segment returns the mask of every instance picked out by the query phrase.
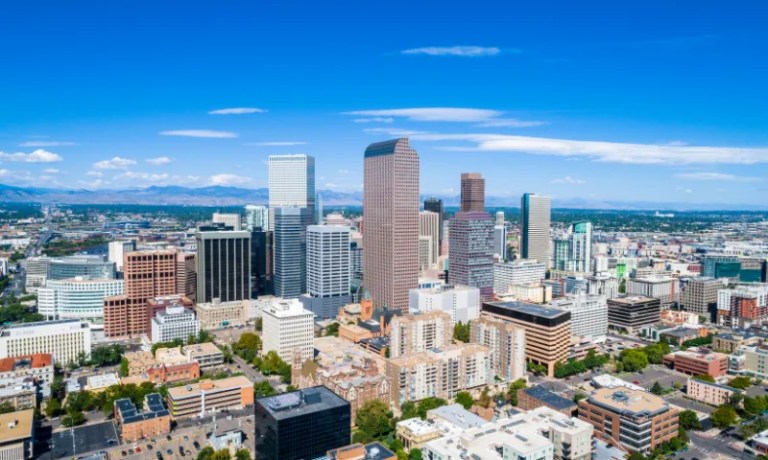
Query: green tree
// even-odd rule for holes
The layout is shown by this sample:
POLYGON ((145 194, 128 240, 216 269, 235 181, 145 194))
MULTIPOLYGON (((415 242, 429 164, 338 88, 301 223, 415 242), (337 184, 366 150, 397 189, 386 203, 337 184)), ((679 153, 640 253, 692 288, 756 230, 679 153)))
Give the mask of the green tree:
POLYGON ((2 402, 4 403, 0 403, 0 414, 11 413, 9 412, 14 412, 17 410, 16 409, 11 403, 7 402, 2 402))
POLYGON ((280 375, 282 383, 290 383, 291 373, 291 366, 281 359, 281 357, 273 350, 262 357, 257 357, 253 359, 253 362, 262 373, 266 375, 280 375))
POLYGON ((45 413, 48 418, 52 418, 58 416, 62 413, 62 407, 61 403, 58 399, 52 398, 48 400, 45 409, 45 413))
POLYGON ((638 452, 633 452, 629 455, 628 460, 647 460, 645 456, 642 453, 638 452))
POLYGON ((263 331, 262 330, 263 324, 263 319, 261 318, 257 318, 255 321, 255 330, 259 332, 263 331))
POLYGON ((635 349, 621 351, 621 360, 624 370, 631 372, 635 372, 644 369, 648 364, 648 357, 643 351, 635 349))
POLYGON ((327 336, 331 336, 338 337, 339 326, 339 322, 334 322, 327 326, 325 330, 325 335, 327 336))
POLYGON ((750 378, 744 376, 740 376, 732 379, 728 382, 728 386, 733 388, 745 390, 751 386, 752 382, 750 378))
POLYGON ((736 410, 732 406, 728 405, 721 405, 711 414, 710 418, 712 422, 715 427, 723 429, 732 426, 736 423, 738 416, 736 410))
POLYGON ((461 404, 465 409, 469 410, 475 402, 472 397, 468 392, 462 391, 457 394, 455 399, 456 403, 461 404))
POLYGON ((120 363, 119 373, 121 377, 127 377, 129 374, 129 362, 127 358, 123 357, 122 356, 120 363))
POLYGON ((707 382, 711 383, 715 383, 715 379, 711 376, 707 374, 700 374, 693 377, 693 378, 698 380, 707 382))
POLYGON ((235 460, 251 460, 251 456, 250 452, 246 449, 239 449, 235 454, 235 460))
POLYGON ((408 460, 422 460, 423 456, 421 450, 417 448, 412 448, 409 453, 408 458, 408 460))
POLYGON ((768 402, 761 396, 757 396, 755 397, 745 397, 743 400, 743 409, 745 414, 750 415, 755 415, 760 414, 768 409, 768 402))
POLYGON ((509 384, 507 392, 507 398, 512 406, 517 406, 519 401, 518 400, 518 390, 527 388, 527 382, 523 379, 519 379, 509 384))
POLYGON ((262 347, 262 341, 260 336, 254 333, 247 332, 242 334, 238 341, 232 344, 232 352, 247 361, 252 361, 258 354, 262 347))
POLYGON ((199 452, 197 456, 197 460, 212 460, 215 453, 214 449, 210 446, 206 446, 199 452))
POLYGON ((577 392, 573 395, 572 401, 578 404, 579 402, 580 401, 587 398, 587 395, 583 393, 577 392))
POLYGON ((434 397, 430 397, 419 401, 418 406, 418 413, 420 418, 426 419, 428 411, 445 405, 448 403, 443 399, 434 397))
POLYGON ((86 418, 82 412, 78 410, 70 410, 62 419, 62 425, 66 427, 72 427, 77 426, 85 422, 86 418))
POLYGON ((401 405, 401 413, 400 420, 405 420, 413 418, 418 417, 417 407, 415 403, 411 401, 407 401, 401 405))
POLYGON ((701 428, 700 422, 695 412, 691 410, 684 410, 679 413, 679 422, 680 426, 686 430, 697 430, 701 428))
POLYGON ((392 432, 394 425, 393 415, 386 404, 378 400, 372 400, 365 403, 357 412, 355 422, 358 432, 362 433, 364 439, 375 440, 384 438, 392 432))
POLYGON ((457 341, 468 343, 470 340, 470 323, 468 322, 465 324, 460 321, 455 324, 453 334, 453 338, 457 341))
POLYGON ((212 457, 212 460, 231 460, 231 455, 228 449, 222 449, 215 452, 212 457))
POLYGON ((491 403, 492 403, 492 399, 490 395, 490 391, 488 387, 485 387, 482 391, 477 403, 480 406, 486 408, 490 407, 491 403))
POLYGON ((664 390, 663 386, 657 381, 653 384, 653 385, 650 390, 651 393, 655 395, 659 395, 659 396, 663 394, 664 390))
POLYGON ((271 396, 277 394, 277 392, 270 384, 267 380, 262 381, 254 383, 254 394, 256 398, 271 396))

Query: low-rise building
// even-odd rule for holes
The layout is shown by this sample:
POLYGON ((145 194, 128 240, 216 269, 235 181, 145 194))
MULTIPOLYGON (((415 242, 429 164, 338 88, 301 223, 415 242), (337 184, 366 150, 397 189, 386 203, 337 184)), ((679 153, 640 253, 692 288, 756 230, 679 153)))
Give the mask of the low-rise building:
POLYGON ((684 351, 679 351, 665 355, 663 359, 664 364, 670 366, 679 372, 694 376, 699 375, 708 375, 715 379, 726 374, 728 367, 728 356, 724 354, 715 352, 705 348, 691 348, 684 351))
POLYGON ((81 355, 90 356, 91 350, 91 332, 89 324, 76 319, 66 319, 68 320, 46 321, 20 324, 6 327, 0 330, 0 359, 4 358, 37 354, 51 354, 56 362, 65 365, 78 361, 81 355))
POLYGON ((245 325, 248 319, 248 314, 249 302, 246 300, 226 302, 221 302, 218 298, 209 303, 198 303, 195 308, 196 313, 202 329, 209 330, 226 327, 241 326, 245 325))
POLYGON ((128 366, 128 372, 127 376, 132 376, 146 374, 149 369, 157 365, 155 358, 150 352, 140 351, 134 352, 126 352, 123 356, 127 362, 128 366))
POLYGON ((16 379, 13 384, 0 387, 0 405, 10 405, 16 410, 33 409, 37 407, 37 399, 38 391, 37 386, 30 382, 20 382, 16 379))
POLYGON ((214 344, 210 342, 206 342, 204 343, 189 345, 182 347, 182 352, 187 359, 187 362, 197 362, 202 371, 224 365, 224 356, 222 351, 214 344))
POLYGON ((170 388, 168 392, 167 401, 171 413, 174 418, 192 416, 209 413, 232 408, 241 408, 252 405, 254 401, 253 383, 243 375, 219 380, 204 380, 196 383, 170 388))
POLYGON ((181 340, 185 341, 191 336, 198 337, 200 330, 200 321, 196 319, 193 311, 181 306, 171 306, 158 313, 151 321, 151 339, 153 343, 157 343, 170 342, 176 340, 181 340))
POLYGON ((16 379, 31 378, 38 382, 48 384, 52 383, 54 375, 54 367, 53 358, 50 353, 39 353, 29 355, 17 356, 0 359, 0 381, 4 381, 10 379, 16 379))
POLYGON ((728 386, 696 379, 688 379, 687 386, 687 396, 692 399, 701 402, 714 406, 718 406, 729 403, 733 395, 741 395, 745 391, 737 389, 728 386))
POLYGON ((629 296, 627 297, 615 298, 607 300, 608 308, 608 323, 609 329, 620 331, 625 330, 631 334, 635 334, 644 326, 648 326, 659 322, 660 318, 661 304, 659 299, 641 296, 629 296))
POLYGON ((713 335, 712 345, 712 349, 718 351, 729 354, 735 352, 743 346, 751 346, 757 344, 761 341, 761 337, 756 335, 751 335, 731 333, 713 335))
POLYGON ((532 410, 541 407, 547 407, 570 417, 575 414, 578 409, 578 405, 570 399, 561 396, 540 385, 518 390, 518 407, 525 410, 532 410))
POLYGON ((161 364, 151 368, 147 371, 146 376, 147 381, 158 384, 185 382, 200 378, 201 373, 200 368, 197 362, 186 363, 173 365, 161 364))
POLYGON ((152 393, 145 396, 144 405, 146 409, 140 413, 129 398, 122 398, 114 401, 114 415, 124 443, 130 443, 150 437, 167 435, 171 429, 171 415, 164 405, 161 395, 157 393, 152 393))
POLYGON ((32 459, 34 455, 35 432, 34 413, 33 409, 0 414, 0 460, 21 460, 32 459))
POLYGON ((120 384, 120 380, 116 373, 106 373, 99 375, 91 376, 87 377, 86 383, 85 390, 98 393, 107 389, 108 387, 120 384))

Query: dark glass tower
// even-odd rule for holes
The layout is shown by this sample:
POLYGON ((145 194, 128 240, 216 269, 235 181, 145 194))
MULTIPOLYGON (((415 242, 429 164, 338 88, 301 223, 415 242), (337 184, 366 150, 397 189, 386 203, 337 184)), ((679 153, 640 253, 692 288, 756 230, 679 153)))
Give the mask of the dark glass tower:
POLYGON ((251 233, 246 231, 199 231, 196 237, 197 251, 196 261, 197 265, 197 302, 201 303, 210 302, 217 297, 222 302, 235 301, 249 299, 251 294, 251 233))
POLYGON ((252 298, 273 294, 273 232, 265 229, 258 228, 251 232, 252 288, 252 298))
POLYGON ((439 227, 438 231, 439 237, 439 250, 442 251, 443 238, 444 216, 444 209, 443 200, 436 198, 429 198, 424 201, 424 210, 437 213, 439 216, 439 227))
POLYGON ((312 208, 300 207, 284 207, 274 209, 274 295, 283 298, 297 298, 306 292, 306 229, 311 223, 314 217, 312 208))

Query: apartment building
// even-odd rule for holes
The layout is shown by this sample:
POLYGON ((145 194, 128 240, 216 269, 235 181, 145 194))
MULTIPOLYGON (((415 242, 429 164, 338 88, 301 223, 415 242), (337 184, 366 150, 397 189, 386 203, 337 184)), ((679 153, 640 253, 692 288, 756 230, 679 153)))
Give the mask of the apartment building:
POLYGON ((608 330, 608 308, 606 297, 602 295, 590 295, 583 292, 579 292, 576 294, 567 296, 553 300, 550 305, 553 307, 565 310, 570 311, 571 315, 571 332, 573 338, 580 338, 588 340, 592 342, 605 342, 608 330))
POLYGON ((314 313, 305 309, 302 303, 297 299, 284 299, 276 298, 262 309, 263 328, 262 326, 263 354, 274 350, 286 362, 291 362, 292 350, 297 349, 301 350, 303 360, 312 359, 314 352, 314 313))
POLYGON ((730 403, 731 399, 734 395, 742 395, 745 391, 723 385, 692 378, 687 380, 686 393, 688 397, 696 401, 702 402, 714 406, 718 406, 730 403))
POLYGON ((51 354, 55 362, 65 365, 77 361, 80 355, 90 356, 91 350, 91 332, 89 324, 76 319, 66 319, 68 320, 47 321, 14 325, 6 327, 0 330, 0 359, 4 358, 37 354, 51 354))
POLYGON ((490 350, 491 366, 495 377, 509 382, 526 377, 525 340, 525 329, 519 326, 488 315, 483 315, 470 323, 470 342, 485 346, 490 350))
POLYGON ((22 380, 27 378, 31 378, 38 382, 49 384, 53 382, 54 374, 54 363, 52 354, 48 353, 37 353, 28 355, 16 356, 0 359, 0 381, 15 380, 22 380))
POLYGON ((145 396, 144 401, 145 410, 140 412, 129 398, 122 398, 114 401, 114 417, 121 434, 122 441, 129 444, 145 438, 167 435, 171 430, 171 415, 164 405, 161 395, 157 393, 152 393, 145 396))
POLYGON ((168 392, 167 401, 171 414, 174 418, 181 417, 187 417, 217 412, 221 410, 234 408, 241 409, 254 403, 253 383, 243 375, 219 380, 203 380, 197 383, 170 388, 168 392))
POLYGON ((723 286, 723 281, 709 277, 695 277, 689 279, 681 291, 680 296, 680 306, 686 311, 709 317, 710 313, 715 309, 718 301, 718 292, 723 286))
POLYGON ((466 323, 479 317, 480 309, 480 290, 475 287, 446 285, 442 284, 426 288, 411 289, 409 293, 409 310, 411 314, 419 314, 434 311, 442 311, 451 315, 451 326, 459 322, 466 323))
POLYGON ((768 284, 752 284, 750 285, 740 285, 732 289, 722 289, 718 291, 717 310, 717 320, 719 325, 728 327, 739 328, 749 327, 752 323, 760 323, 768 320, 768 284))
POLYGON ((424 314, 399 316, 392 319, 390 330, 390 357, 394 358, 420 352, 450 344, 452 340, 452 333, 451 318, 449 314, 442 311, 432 311, 424 314))
POLYGON ((502 263, 497 263, 493 265, 494 292, 497 294, 503 294, 509 291, 511 284, 531 282, 539 282, 545 278, 547 267, 546 263, 533 260, 519 260, 502 263))

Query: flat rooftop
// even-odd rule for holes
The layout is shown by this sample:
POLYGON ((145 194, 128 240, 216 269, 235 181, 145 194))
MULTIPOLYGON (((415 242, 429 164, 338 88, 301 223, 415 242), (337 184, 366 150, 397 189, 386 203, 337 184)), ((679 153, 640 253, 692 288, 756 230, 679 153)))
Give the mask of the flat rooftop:
POLYGON ((506 302, 494 302, 483 304, 486 305, 490 305, 535 316, 547 318, 556 318, 560 316, 569 314, 568 312, 558 308, 554 308, 520 301, 510 301, 506 302))
POLYGON ((467 410, 460 404, 451 404, 433 409, 428 412, 428 416, 433 417, 439 417, 462 429, 466 430, 467 429, 480 427, 488 423, 486 420, 467 410))
POLYGON ((4 443, 24 439, 32 436, 34 412, 33 408, 28 410, 13 412, 4 414, 0 414, 0 443, 4 443))
POLYGON ((558 395, 540 385, 532 387, 523 390, 526 394, 558 410, 563 410, 577 407, 577 404, 571 400, 558 395))
POLYGON ((669 404, 662 398, 641 390, 635 390, 625 387, 613 388, 602 388, 597 390, 588 398, 589 402, 619 413, 629 412, 635 415, 651 415, 662 412, 669 408, 669 404))
POLYGON ((173 399, 179 399, 191 396, 195 396, 199 395, 201 391, 205 391, 210 392, 218 390, 223 390, 235 388, 244 388, 253 387, 253 383, 249 379, 244 376, 237 376, 224 379, 216 380, 204 380, 192 384, 175 387, 168 389, 168 394, 173 399))
POLYGON ((277 420, 292 418, 298 416, 340 407, 349 406, 349 402, 340 397, 324 386, 317 386, 292 392, 275 395, 258 399, 256 403, 263 407, 277 420))

